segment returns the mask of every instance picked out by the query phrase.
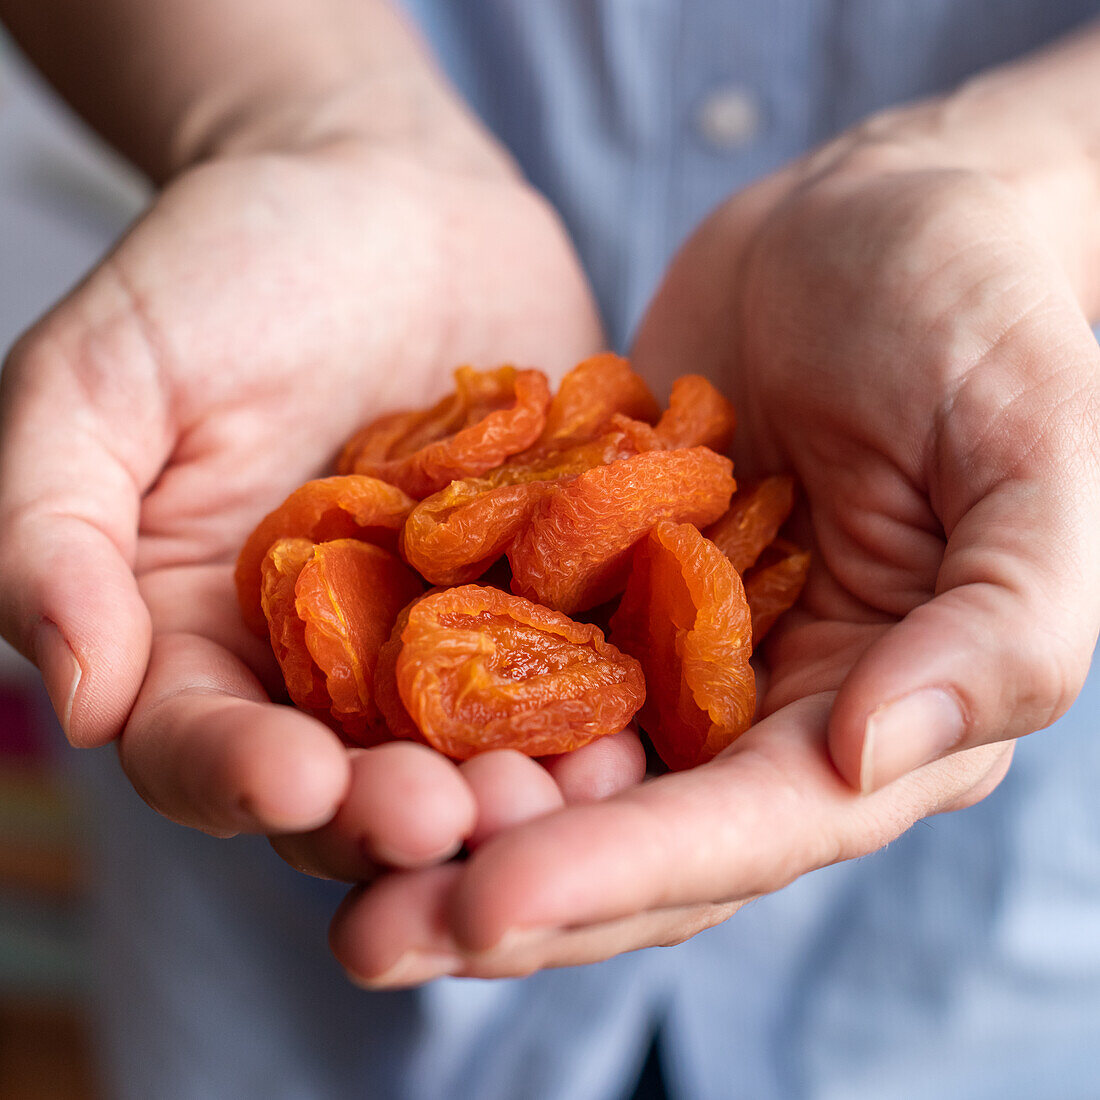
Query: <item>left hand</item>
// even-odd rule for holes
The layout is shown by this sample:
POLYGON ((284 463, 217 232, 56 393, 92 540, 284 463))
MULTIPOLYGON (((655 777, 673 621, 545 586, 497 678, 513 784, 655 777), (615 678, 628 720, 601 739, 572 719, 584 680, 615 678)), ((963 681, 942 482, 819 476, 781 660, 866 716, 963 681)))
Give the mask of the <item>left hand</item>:
POLYGON ((596 804, 565 808, 492 837, 467 862, 390 875, 350 895, 333 925, 333 950, 352 976, 379 986, 407 985, 442 974, 504 976, 593 961, 643 946, 679 942, 810 870, 877 850, 924 816, 970 805, 992 791, 1008 769, 1012 739, 1049 724, 1073 702, 1086 674, 1100 620, 1098 424, 1100 360, 1072 274, 1079 266, 1059 249, 1074 236, 1050 232, 1056 216, 1022 181, 953 160, 929 135, 935 120, 916 114, 868 126, 732 199, 706 222, 675 262, 643 325, 635 350, 639 370, 667 379, 690 370, 708 373, 730 390, 739 414, 737 469, 744 477, 789 468, 805 492, 801 535, 814 548, 814 567, 800 608, 780 624, 768 646, 761 721, 718 759, 692 771, 654 779, 596 804))

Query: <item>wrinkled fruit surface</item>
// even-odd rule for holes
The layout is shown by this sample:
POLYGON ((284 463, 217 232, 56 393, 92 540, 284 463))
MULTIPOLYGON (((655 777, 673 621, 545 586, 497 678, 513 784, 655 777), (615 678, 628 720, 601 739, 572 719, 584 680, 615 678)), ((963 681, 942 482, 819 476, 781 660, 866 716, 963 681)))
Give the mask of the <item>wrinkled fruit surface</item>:
POLYGON ((497 466, 509 456, 530 447, 542 433, 551 399, 547 381, 542 372, 505 367, 482 372, 466 366, 455 371, 456 391, 429 411, 389 414, 367 425, 347 443, 337 465, 341 473, 369 474, 396 485, 418 500, 442 489, 454 479, 479 475, 497 466))
POLYGON ((261 564, 270 547, 281 538, 303 538, 316 542, 345 538, 354 538, 395 549, 399 532, 415 502, 399 489, 375 478, 354 475, 332 477, 311 481, 298 488, 276 509, 265 517, 248 538, 238 558, 235 575, 237 595, 245 622, 254 633, 264 637, 269 629, 261 605, 261 564))
POLYGON ((644 380, 631 369, 627 360, 612 353, 603 353, 580 363, 564 376, 548 410, 545 426, 536 446, 539 451, 557 450, 595 439, 607 430, 612 417, 621 416, 649 424, 656 422, 661 410, 644 380))
POLYGON ((752 486, 741 485, 732 500, 729 511, 705 532, 706 536, 717 545, 730 559, 739 573, 744 574, 775 538, 780 528, 790 514, 794 501, 794 480, 788 475, 777 475, 765 479, 752 486))
POLYGON ((560 485, 551 485, 537 503, 526 526, 507 550, 513 574, 512 591, 571 615, 602 603, 624 590, 630 567, 630 551, 662 519, 707 526, 725 512, 735 485, 730 461, 703 446, 684 450, 646 452, 591 469, 560 485))
POLYGON ((807 579, 811 554, 784 540, 776 539, 770 545, 758 563, 744 574, 745 591, 752 615, 754 647, 759 644, 781 615, 795 604, 807 579))
POLYGON ((750 612, 739 575, 723 553, 690 524, 660 523, 637 549, 631 576, 619 607, 611 621, 611 637, 617 646, 639 659, 645 673, 648 696, 639 720, 665 764, 676 771, 708 761, 734 741, 751 723, 755 706, 755 678, 749 662, 752 651, 750 612))
POLYGON ((295 607, 295 588, 303 566, 312 559, 316 544, 304 538, 279 539, 270 548, 261 565, 261 606, 268 626, 273 651, 282 672, 289 696, 296 705, 311 712, 325 711, 332 705, 326 688, 324 675, 313 660, 306 645, 305 626, 295 607))
POLYGON ((664 412, 626 360, 609 353, 588 358, 564 376, 554 397, 541 371, 458 368, 453 393, 430 409, 389 414, 366 425, 343 448, 338 475, 305 483, 259 523, 240 552, 234 580, 245 623, 269 639, 292 701, 336 730, 349 743, 365 746, 400 738, 421 741, 458 760, 498 747, 536 756, 557 755, 623 729, 636 712, 664 762, 678 770, 709 760, 748 727, 755 708, 751 650, 799 595, 809 567, 809 554, 777 536, 794 503, 794 480, 782 475, 738 488, 726 457, 736 419, 733 407, 708 380, 691 374, 675 380, 664 412))
POLYGON ((733 405, 705 378, 696 374, 679 377, 672 385, 668 409, 661 415, 655 430, 664 447, 671 449, 705 446, 721 453, 727 450, 732 440, 736 422, 733 405))
MULTIPOLYGON (((394 638, 401 643, 392 665, 403 712, 428 743, 453 758, 464 759, 491 749, 511 748, 533 756, 563 753, 624 728, 645 699, 645 685, 639 663, 606 642, 601 630, 494 588, 468 585, 431 593, 411 606, 394 638)), ((390 717, 394 697, 378 693, 390 717)), ((393 715, 400 728, 405 716, 393 715)))
POLYGON ((387 738, 374 697, 374 675, 379 652, 403 606, 422 591, 421 581, 393 554, 368 543, 344 538, 315 545, 304 539, 283 539, 274 544, 263 561, 263 609, 269 625, 273 649, 283 671, 289 695, 296 704, 320 716, 323 711, 351 742, 368 746, 387 738))
POLYGON ((652 427, 613 413, 607 431, 595 439, 555 451, 516 456, 486 476, 455 481, 446 488, 420 502, 409 515, 401 535, 401 551, 406 560, 430 582, 446 585, 460 584, 475 580, 510 547, 511 543, 528 522, 535 507, 552 483, 563 483, 590 469, 660 446, 652 427))

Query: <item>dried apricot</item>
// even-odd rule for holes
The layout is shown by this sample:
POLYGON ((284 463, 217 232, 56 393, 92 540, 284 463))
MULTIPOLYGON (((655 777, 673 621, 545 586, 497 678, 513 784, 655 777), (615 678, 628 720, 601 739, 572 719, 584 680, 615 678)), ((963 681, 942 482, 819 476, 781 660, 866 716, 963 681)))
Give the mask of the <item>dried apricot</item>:
POLYGON ((671 449, 706 446, 721 453, 726 451, 732 439, 736 423, 734 407, 704 376, 686 375, 676 379, 672 386, 668 408, 660 417, 655 430, 664 447, 671 449))
POLYGON ((400 699, 407 715, 429 744, 456 760, 494 749, 511 748, 533 756, 566 752, 624 728, 646 697, 640 664, 606 642, 601 630, 497 589, 468 585, 431 593, 411 606, 400 634, 401 647, 395 662, 394 673, 400 699))
POLYGON ((612 416, 619 415, 651 424, 657 420, 660 411, 656 401, 644 380, 631 369, 628 360, 612 353, 602 353, 581 362, 563 377, 549 407, 544 428, 535 447, 542 450, 560 449, 593 440, 606 431, 612 416))
POLYGON ((729 511, 705 531, 706 536, 717 545, 730 559, 739 573, 744 574, 775 537, 792 510, 794 501, 794 479, 788 475, 775 475, 750 486, 742 484, 732 499, 729 511))
POLYGON ((406 709, 399 693, 396 674, 397 662, 403 646, 402 637, 412 609, 423 596, 419 596, 399 612, 389 637, 380 649, 376 665, 374 686, 375 702, 386 724, 390 738, 395 740, 425 741, 406 709))
POLYGON ((752 648, 750 614, 741 580, 726 556, 692 525, 661 522, 634 554, 634 567, 618 610, 611 619, 611 637, 617 646, 640 660, 646 677, 647 698, 639 719, 663 761, 675 771, 708 761, 738 737, 751 723, 755 706, 755 679, 749 662, 752 648))
POLYGON ((454 482, 446 489, 424 500, 412 513, 402 533, 401 551, 406 560, 428 580, 436 584, 451 585, 468 583, 480 576, 500 557, 527 521, 544 487, 543 483, 533 482, 484 488, 478 485, 478 478, 454 482))
POLYGON ((735 486, 731 461, 702 446, 681 450, 645 452, 588 470, 563 483, 550 485, 538 502, 524 530, 515 538, 507 552, 513 573, 512 591, 568 614, 591 608, 621 592, 626 582, 632 547, 663 519, 706 526, 725 511, 735 486))
POLYGON ((317 545, 310 560, 301 567, 295 587, 295 609, 304 626, 305 643, 310 656, 324 677, 332 715, 350 738, 361 744, 373 744, 379 740, 380 715, 374 699, 374 675, 380 649, 388 638, 400 610, 423 589, 420 581, 395 555, 370 544, 351 539, 340 539, 317 545))
POLYGON ((370 477, 353 475, 313 480, 296 489, 280 506, 265 517, 250 535, 240 553, 236 567, 235 580, 238 598, 245 622, 254 633, 263 636, 269 632, 260 601, 261 564, 269 548, 280 538, 305 538, 316 542, 340 538, 356 538, 392 549, 396 546, 398 533, 415 502, 396 487, 370 477))
POLYGON ((313 556, 315 545, 311 540, 300 538, 278 539, 270 548, 261 565, 261 606, 268 625, 273 652, 282 672, 289 696, 296 705, 310 711, 327 710, 331 702, 325 684, 324 676, 310 655, 305 639, 305 625, 298 615, 295 605, 295 586, 302 568, 313 556))
POLYGON ((549 386, 543 372, 506 366, 490 371, 478 371, 466 366, 455 371, 456 391, 428 411, 389 414, 365 426, 346 444, 338 463, 339 472, 371 475, 393 483, 418 500, 440 490, 452 480, 482 474, 534 443, 543 429, 550 400, 549 386))
POLYGON ((736 422, 732 404, 702 375, 677 378, 664 413, 626 360, 608 352, 583 361, 565 376, 552 399, 543 373, 506 366, 490 371, 459 368, 453 393, 429 409, 385 415, 362 428, 343 449, 339 476, 307 483, 260 523, 243 547, 234 576, 245 621, 257 632, 267 631, 292 700, 361 745, 399 737, 423 741, 458 760, 506 746, 533 755, 556 755, 623 728, 639 708, 655 746, 671 768, 684 768, 709 759, 732 741, 753 719, 755 684, 749 660, 754 643, 798 597, 810 556, 776 536, 794 500, 791 478, 770 478, 737 494, 726 450, 736 422), (452 587, 423 592, 423 579, 452 587), (566 617, 582 610, 589 623, 566 617))
POLYGON ((609 430, 596 439, 537 457, 517 456, 483 477, 459 480, 420 502, 411 512, 401 533, 401 551, 406 560, 428 580, 437 584, 464 584, 477 578, 502 555, 524 526, 550 482, 561 482, 594 467, 659 446, 649 425, 613 414, 609 430))
POLYGON ((756 565, 744 575, 745 590, 752 616, 754 648, 761 641, 779 617, 797 601, 807 577, 811 554, 784 540, 776 539, 770 545, 767 552, 756 565))

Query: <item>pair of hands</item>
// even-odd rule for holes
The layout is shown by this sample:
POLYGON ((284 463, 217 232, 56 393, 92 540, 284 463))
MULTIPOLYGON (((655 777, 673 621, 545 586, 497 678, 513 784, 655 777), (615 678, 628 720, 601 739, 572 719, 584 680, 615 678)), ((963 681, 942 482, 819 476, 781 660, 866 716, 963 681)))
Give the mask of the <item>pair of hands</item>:
POLYGON ((336 915, 332 947, 353 978, 381 986, 414 983, 445 973, 512 975, 684 939, 813 868, 876 850, 923 816, 972 804, 994 788, 1010 763, 1010 739, 1048 724, 1070 704, 1085 677, 1100 618, 1100 575, 1091 561, 1100 526, 1100 478, 1096 442, 1099 356, 1060 237, 1025 187, 954 161, 904 118, 855 132, 732 199, 703 225, 669 269, 631 354, 658 390, 679 373, 708 373, 738 406, 737 474, 793 470, 805 489, 801 536, 816 554, 804 600, 768 641, 761 721, 712 764, 642 783, 645 756, 631 731, 551 762, 495 752, 458 766, 412 743, 349 752, 309 716, 267 702, 278 676, 269 652, 240 623, 230 581, 236 551, 258 517, 327 464, 334 445, 369 417, 434 398, 457 363, 527 362, 560 371, 602 345, 599 321, 575 258, 552 211, 502 165, 458 166, 349 139, 283 153, 236 153, 184 172, 93 275, 19 343, 4 370, 0 502, 0 627, 40 668, 69 738, 80 746, 117 741, 123 767, 143 798, 169 818, 214 833, 267 832, 281 855, 301 870, 361 882, 336 915), (445 862, 465 842, 474 852, 465 863, 445 862))

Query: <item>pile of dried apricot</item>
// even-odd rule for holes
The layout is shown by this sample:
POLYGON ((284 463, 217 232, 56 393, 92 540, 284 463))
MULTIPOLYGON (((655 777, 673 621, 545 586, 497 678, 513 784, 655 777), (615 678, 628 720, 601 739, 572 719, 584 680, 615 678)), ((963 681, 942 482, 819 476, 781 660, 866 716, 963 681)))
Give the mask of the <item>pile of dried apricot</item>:
POLYGON ((241 550, 235 580, 244 620, 255 633, 269 637, 291 700, 361 746, 402 738, 423 741, 456 760, 504 746, 535 756, 567 752, 625 727, 635 715, 667 766, 678 770, 709 760, 748 727, 755 708, 752 648, 800 593, 810 556, 777 535, 793 506, 794 482, 781 475, 738 490, 726 456, 735 423, 733 407, 708 381, 695 375, 677 379, 663 413, 640 377, 619 356, 604 354, 582 362, 563 379, 555 395, 539 370, 459 368, 455 392, 429 410, 386 415, 363 427, 343 448, 336 475, 307 483, 261 521, 241 550))

